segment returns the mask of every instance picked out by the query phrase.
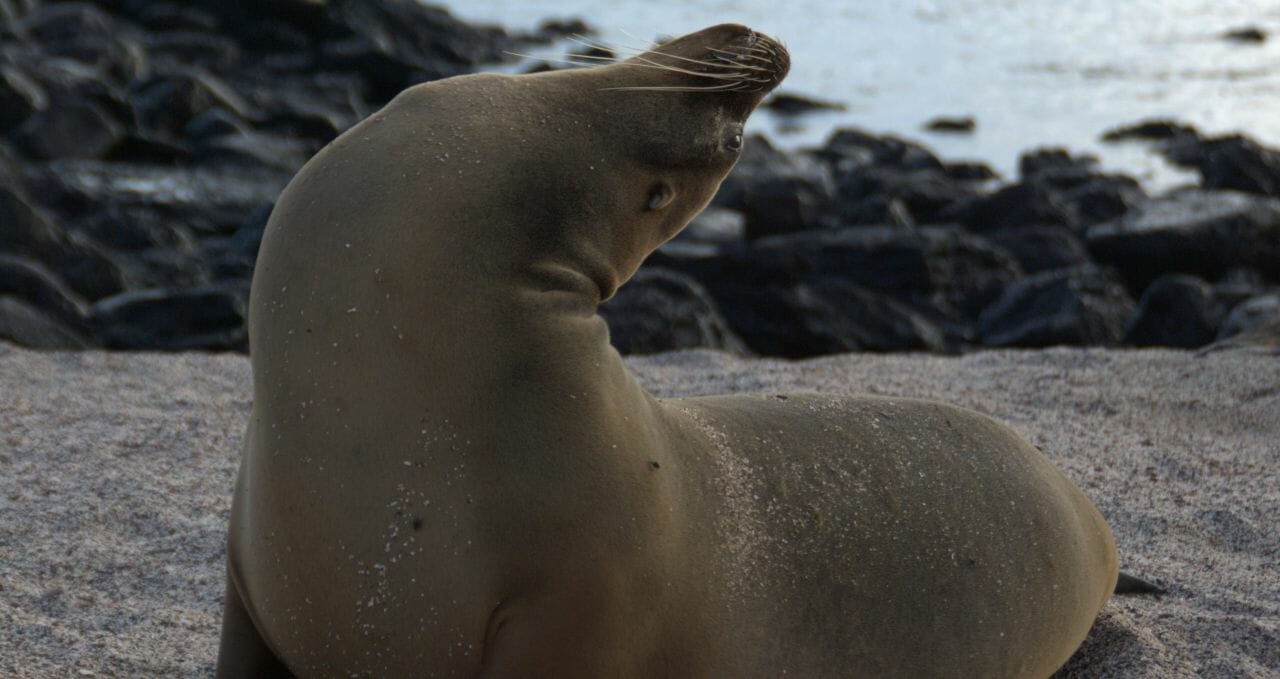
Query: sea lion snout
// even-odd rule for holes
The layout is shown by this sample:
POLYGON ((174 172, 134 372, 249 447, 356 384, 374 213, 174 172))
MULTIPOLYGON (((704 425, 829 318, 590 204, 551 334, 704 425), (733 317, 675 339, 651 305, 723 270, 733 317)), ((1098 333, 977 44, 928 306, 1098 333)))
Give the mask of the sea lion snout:
POLYGON ((752 107, 787 76, 790 68, 790 55, 784 46, 775 39, 741 24, 719 24, 660 45, 637 58, 644 64, 667 67, 672 73, 698 77, 697 85, 706 89, 751 95, 752 107))

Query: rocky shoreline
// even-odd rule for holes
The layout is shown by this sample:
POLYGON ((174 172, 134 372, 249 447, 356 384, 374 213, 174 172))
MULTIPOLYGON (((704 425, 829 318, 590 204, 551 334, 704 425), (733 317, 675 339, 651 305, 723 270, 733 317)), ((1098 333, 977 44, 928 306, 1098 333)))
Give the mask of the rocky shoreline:
MULTIPOLYGON (((856 350, 960 352, 976 348, 1071 345, 1204 347, 1242 332, 1259 334, 1274 348, 1280 322, 1280 152, 1243 137, 1208 137, 1175 122, 1146 122, 1108 134, 1117 143, 1143 143, 1201 174, 1200 185, 1152 196, 1132 177, 1102 171, 1090 160, 1057 149, 1025 154, 1017 178, 1002 180, 982 164, 946 162, 917 142, 840 129, 819 149, 784 153, 757 137, 707 213, 649 260, 636 278, 602 308, 619 349, 634 354, 702 346, 763 355, 802 357, 856 350)), ((548 25, 529 36, 467 25, 412 0, 288 0, 217 2, 0 0, 0 337, 33 347, 245 351, 246 298, 257 246, 274 198, 299 166, 330 139, 412 83, 473 71, 529 44, 584 30, 581 25, 548 25)))

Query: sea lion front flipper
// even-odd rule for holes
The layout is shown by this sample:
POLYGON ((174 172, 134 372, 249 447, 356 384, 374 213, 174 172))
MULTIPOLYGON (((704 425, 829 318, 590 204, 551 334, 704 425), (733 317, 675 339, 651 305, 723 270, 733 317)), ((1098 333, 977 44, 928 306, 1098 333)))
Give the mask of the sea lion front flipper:
POLYGON ((1166 593, 1166 590, 1154 584, 1137 577, 1121 571, 1118 576, 1117 582, 1114 591, 1116 595, 1143 595, 1148 594, 1161 595, 1166 593))

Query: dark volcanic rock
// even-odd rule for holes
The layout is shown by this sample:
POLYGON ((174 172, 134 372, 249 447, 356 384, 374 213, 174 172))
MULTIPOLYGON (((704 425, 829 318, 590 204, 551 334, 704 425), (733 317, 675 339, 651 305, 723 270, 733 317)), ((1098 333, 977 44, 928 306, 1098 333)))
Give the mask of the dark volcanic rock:
POLYGON ((0 293, 0 339, 9 340, 28 347, 47 349, 83 349, 91 346, 90 342, 81 332, 43 312, 39 306, 34 306, 22 299, 0 293))
POLYGON ((970 199, 946 212, 942 217, 959 222, 967 230, 980 233, 1030 226, 1060 226, 1075 230, 1079 228, 1081 219, 1074 205, 1064 199, 1059 192, 1041 182, 1033 181, 1018 183, 1004 187, 991 194, 970 199))
POLYGON ((662 268, 644 267, 611 300, 600 306, 599 311, 609 325, 612 344, 623 354, 648 354, 679 349, 705 347, 744 353, 745 347, 730 329, 706 291, 690 277, 662 268))
POLYGON ((1088 174, 1096 171, 1097 158, 1093 156, 1076 156, 1061 148, 1042 148, 1021 154, 1019 161, 1019 174, 1022 179, 1031 179, 1041 175, 1048 175, 1065 173, 1070 174, 1088 174))
POLYGON ((977 126, 976 120, 970 116, 963 117, 940 117, 932 119, 925 124, 925 129, 933 132, 971 134, 976 130, 977 126))
POLYGON ((1012 284, 998 300, 981 313, 978 323, 979 338, 984 345, 994 347, 1042 347, 1056 345, 1114 345, 1122 339, 1126 321, 1133 313, 1134 303, 1118 280, 1105 270, 1094 267, 1055 271, 1035 275, 1012 284))
POLYGON ((1061 194, 1064 201, 1073 206, 1083 225, 1087 226, 1120 217, 1144 202, 1148 196, 1137 181, 1129 176, 1109 174, 1096 174, 1088 177, 1084 181, 1064 189, 1061 194))
POLYGON ((984 182, 997 179, 1001 176, 986 163, 971 161, 957 161, 944 163, 944 171, 949 177, 958 181, 971 182, 984 182))
POLYGON ((1036 185, 1047 194, 1052 194, 1069 207, 1068 213, 1078 218, 1080 225, 1085 226, 1118 217, 1143 201, 1147 195, 1137 180, 1124 175, 1100 173, 1096 170, 1097 160, 1094 156, 1075 156, 1062 149, 1042 149, 1021 155, 1019 166, 1022 182, 1036 185))
POLYGON ((125 138, 125 128, 99 105, 91 101, 56 101, 46 109, 31 116, 10 135, 14 143, 30 157, 43 160, 78 158, 98 158, 107 154, 125 138))
POLYGON ((725 244, 743 242, 745 232, 745 220, 741 213, 727 208, 711 205, 695 216, 687 226, 676 235, 675 240, 681 243, 725 244))
POLYGON ((1220 279, 1213 284, 1215 298, 1224 308, 1229 310, 1251 298, 1266 294, 1269 288, 1264 277, 1258 271, 1248 268, 1237 268, 1230 271, 1220 279))
POLYGON ((129 252, 157 248, 194 247, 194 237, 188 229, 173 217, 164 213, 160 210, 144 206, 127 207, 120 205, 106 205, 102 209, 91 212, 82 220, 75 223, 74 228, 88 235, 103 246, 119 251, 129 252))
POLYGON ((0 294, 19 298, 49 312, 64 321, 74 323, 83 322, 87 314, 87 307, 83 299, 66 285, 58 275, 40 262, 0 252, 0 294))
POLYGON ((823 110, 845 110, 847 106, 838 102, 824 101, 808 97, 786 93, 779 93, 772 96, 761 105, 764 108, 784 115, 796 115, 823 110))
POLYGON ((6 134, 36 113, 45 110, 49 104, 47 93, 42 85, 29 77, 17 66, 0 64, 0 135, 6 134))
POLYGON ((1105 132, 1102 137, 1103 141, 1110 142, 1115 142, 1135 140, 1152 141, 1168 141, 1180 139, 1198 139, 1200 135, 1197 129, 1192 126, 1169 120, 1150 120, 1120 127, 1105 132))
POLYGON ((1196 348, 1214 341, 1226 312, 1215 297, 1213 288, 1203 280, 1186 275, 1170 275, 1158 279, 1149 286, 1138 303, 1138 308, 1125 328, 1124 343, 1139 346, 1169 346, 1185 348, 1196 348))
POLYGON ((1059 226, 1035 226, 1023 228, 1007 229, 987 234, 987 238, 995 245, 1012 255, 1025 273, 1032 274, 1066 268, 1074 268, 1088 264, 1091 260, 1087 249, 1081 239, 1067 228, 1059 226))
POLYGON ((1241 136, 1229 136, 1206 140, 1201 143, 1197 162, 1192 163, 1197 166, 1202 176, 1202 185, 1208 189, 1232 189, 1280 198, 1280 150, 1263 147, 1255 141, 1241 136))
POLYGON ((55 268, 71 287, 88 300, 93 301, 122 291, 126 286, 126 277, 118 262, 87 235, 71 232, 64 246, 58 253, 45 261, 55 268))
POLYGON ((1218 339, 1222 340, 1280 321, 1280 292, 1256 297, 1240 304, 1233 308, 1220 328, 1218 339))
POLYGON ((134 87, 132 102, 140 125, 151 132, 176 137, 182 135, 194 119, 215 108, 227 112, 238 121, 254 115, 251 105, 230 85, 217 76, 202 69, 184 69, 183 72, 158 76, 134 87))
POLYGON ((736 332, 757 352, 773 355, 798 356, 859 348, 922 349, 963 342, 967 332, 950 326, 965 326, 964 318, 975 314, 1021 274, 1015 262, 981 238, 953 229, 937 227, 909 230, 887 227, 856 227, 837 230, 811 231, 762 239, 747 245, 723 247, 718 252, 682 258, 659 252, 663 264, 690 273, 707 287, 736 332), (886 300, 872 304, 869 293, 886 300))
POLYGON ((0 183, 0 251, 30 254, 38 258, 42 258, 58 251, 65 238, 64 234, 54 224, 45 210, 38 206, 28 194, 17 187, 6 183, 0 183))
POLYGON ((1247 26, 1230 30, 1222 34, 1222 39, 1238 43, 1259 45, 1266 42, 1268 35, 1264 30, 1256 26, 1247 26))
POLYGON ((66 214, 79 215, 112 204, 129 208, 148 207, 183 217, 188 227, 197 234, 214 233, 230 234, 239 227, 250 212, 259 205, 273 201, 290 177, 289 173, 270 168, 212 164, 188 168, 126 163, 101 163, 90 161, 66 161, 49 165, 43 173, 33 179, 43 202, 66 214))
POLYGON ((145 74, 149 67, 147 55, 139 46, 131 27, 89 2, 47 2, 14 26, 14 32, 30 41, 38 44, 48 57, 60 57, 90 69, 106 80, 115 83, 126 83, 145 74))
POLYGON ((838 194, 844 221, 849 224, 883 224, 896 223, 904 226, 937 223, 948 208, 978 195, 973 184, 954 180, 945 170, 930 168, 911 170, 902 170, 891 167, 873 166, 847 172, 840 178, 838 194))
POLYGON ((224 350, 242 348, 246 342, 244 300, 239 296, 224 289, 196 289, 176 291, 157 289, 129 291, 97 302, 91 307, 91 315, 103 344, 109 348, 134 350, 141 349, 186 350, 195 349, 224 350))
POLYGON ((771 235, 823 227, 825 219, 834 209, 834 191, 830 170, 825 164, 803 155, 788 155, 778 151, 762 137, 753 137, 747 141, 742 159, 722 185, 717 204, 743 213, 745 238, 751 240, 771 235))
POLYGON ((771 281, 758 285, 723 285, 720 290, 725 296, 720 303, 734 328, 751 349, 768 355, 800 358, 857 350, 920 350, 941 351, 947 347, 943 333, 921 314, 891 297, 871 292, 847 281, 827 279, 808 283, 783 283, 771 281))
POLYGON ((800 324, 793 330, 795 345, 786 356, 800 357, 859 350, 886 351, 945 351, 946 341, 942 332, 924 316, 890 297, 876 294, 846 281, 830 280, 795 286, 786 296, 795 309, 800 324))
POLYGON ((926 169, 943 170, 945 165, 930 150, 919 144, 890 135, 879 136, 854 128, 841 128, 832 133, 818 155, 831 164, 838 177, 853 168, 874 164, 904 171, 910 171, 926 169))
POLYGON ((1099 261, 1117 266, 1132 290, 1142 290, 1161 274, 1174 272, 1194 274, 1207 279, 1216 279, 1231 269, 1242 266, 1254 267, 1272 280, 1280 280, 1280 201, 1233 192, 1191 190, 1149 201, 1118 220, 1096 225, 1088 230, 1087 243, 1090 251, 1099 261))

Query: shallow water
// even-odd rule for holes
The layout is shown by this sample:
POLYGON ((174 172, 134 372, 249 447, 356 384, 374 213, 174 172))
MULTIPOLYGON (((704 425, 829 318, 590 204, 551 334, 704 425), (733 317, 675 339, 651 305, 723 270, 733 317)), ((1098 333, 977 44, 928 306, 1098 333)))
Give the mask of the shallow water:
POLYGON ((1152 117, 1174 117, 1215 133, 1242 131, 1272 145, 1280 144, 1280 2, 1237 0, 1091 0, 1056 2, 1048 0, 792 0, 786 3, 762 0, 653 0, 607 3, 567 0, 530 3, 513 0, 452 1, 443 3, 463 19, 529 30, 548 18, 580 17, 602 30, 603 41, 631 46, 660 35, 676 35, 724 21, 741 22, 781 39, 793 54, 793 69, 782 90, 842 102, 848 110, 803 117, 798 128, 775 116, 756 115, 751 125, 789 147, 820 144, 836 125, 857 125, 875 132, 892 132, 922 141, 948 159, 981 159, 1010 176, 1022 151, 1041 146, 1060 146, 1101 155, 1106 167, 1123 170, 1163 185, 1177 179, 1163 163, 1137 145, 1103 146, 1097 139, 1108 128, 1152 117), (924 132, 923 124, 936 116, 974 116, 978 127, 971 136, 924 132), (1262 45, 1237 44, 1220 39, 1225 30, 1256 24, 1273 35, 1262 45))

